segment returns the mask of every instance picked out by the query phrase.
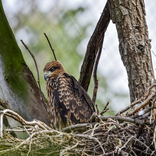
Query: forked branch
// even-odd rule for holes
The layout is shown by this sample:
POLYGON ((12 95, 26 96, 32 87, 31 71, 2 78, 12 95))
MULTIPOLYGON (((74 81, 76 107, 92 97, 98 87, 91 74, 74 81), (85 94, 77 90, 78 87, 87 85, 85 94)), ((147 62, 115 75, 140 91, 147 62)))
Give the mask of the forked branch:
POLYGON ((85 57, 82 64, 81 69, 80 75, 79 82, 83 88, 84 88, 87 92, 90 81, 92 73, 95 60, 97 53, 99 49, 99 44, 103 37, 103 35, 106 31, 107 28, 110 21, 110 14, 108 4, 108 2, 107 2, 102 13, 100 18, 92 35, 90 39, 88 44, 86 54, 85 52, 85 57))

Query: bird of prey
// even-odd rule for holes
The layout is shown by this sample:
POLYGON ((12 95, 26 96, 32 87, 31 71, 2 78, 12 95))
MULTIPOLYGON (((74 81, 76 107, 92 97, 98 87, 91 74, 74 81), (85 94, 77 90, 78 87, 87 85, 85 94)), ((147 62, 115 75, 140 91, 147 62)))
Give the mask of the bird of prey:
POLYGON ((55 60, 50 62, 46 64, 43 71, 44 71, 44 77, 46 81, 46 87, 48 99, 47 110, 49 114, 51 121, 52 126, 56 128, 57 129, 61 129, 66 126, 67 126, 67 121, 71 121, 69 122, 73 124, 88 122, 91 116, 95 110, 94 105, 91 100, 89 96, 83 88, 74 77, 67 73, 62 65, 59 61, 55 60))

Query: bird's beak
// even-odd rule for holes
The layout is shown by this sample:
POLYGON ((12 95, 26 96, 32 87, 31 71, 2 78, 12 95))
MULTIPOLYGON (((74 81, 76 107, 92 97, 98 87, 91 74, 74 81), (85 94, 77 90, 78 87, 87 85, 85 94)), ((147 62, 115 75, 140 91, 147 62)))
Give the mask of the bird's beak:
POLYGON ((45 72, 44 73, 44 78, 47 82, 47 80, 51 74, 51 72, 49 71, 45 72))
POLYGON ((49 76, 44 74, 44 78, 47 82, 48 77, 49 76))

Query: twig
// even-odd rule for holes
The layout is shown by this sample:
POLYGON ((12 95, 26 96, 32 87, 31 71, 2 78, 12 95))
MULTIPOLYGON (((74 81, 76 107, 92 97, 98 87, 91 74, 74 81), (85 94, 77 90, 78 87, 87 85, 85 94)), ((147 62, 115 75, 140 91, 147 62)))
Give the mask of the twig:
POLYGON ((0 99, 0 105, 6 109, 10 109, 9 105, 7 105, 9 104, 4 101, 0 99))
MULTIPOLYGON (((129 117, 115 116, 98 116, 98 118, 104 121, 106 121, 111 118, 111 119, 116 120, 118 120, 120 122, 128 122, 138 124, 143 124, 145 123, 150 125, 150 122, 147 120, 145 120, 133 119, 129 117)), ((66 132, 77 131, 81 131, 87 129, 89 127, 91 127, 95 125, 96 123, 96 122, 94 123, 84 123, 80 124, 72 125, 68 127, 63 128, 62 132, 63 131, 66 132)))
POLYGON ((37 81, 39 85, 40 90, 41 90, 40 85, 39 75, 39 71, 38 68, 37 63, 33 54, 32 53, 23 41, 22 39, 21 41, 22 43, 29 53, 33 59, 34 61, 37 73, 38 81, 37 81))
POLYGON ((47 126, 47 125, 40 121, 35 120, 31 121, 27 121, 22 118, 19 114, 9 109, 4 109, 6 110, 0 111, 0 114, 5 115, 6 115, 13 118, 17 121, 19 122, 23 125, 32 125, 33 126, 38 125, 41 129, 46 130, 46 129, 51 130, 51 128, 47 126))
MULTIPOLYGON (((30 136, 30 133, 28 132, 29 128, 28 130, 24 125, 23 127, 26 133, 30 136)), ((31 128, 31 130, 32 130, 32 129, 31 128)))
POLYGON ((127 146, 128 143, 133 141, 134 137, 132 137, 134 136, 130 137, 126 143, 120 148, 119 147, 118 154, 120 154, 120 151, 127 146))
POLYGON ((131 152, 135 155, 133 156, 137 156, 137 155, 132 149, 131 152))
POLYGON ((101 112, 100 113, 101 116, 110 109, 108 108, 106 109, 101 112))
MULTIPOLYGON (((147 90, 147 92, 145 96, 145 99, 149 96, 153 87, 155 87, 156 87, 156 85, 156 83, 153 83, 147 90)), ((156 88, 155 89, 155 90, 152 91, 156 91, 156 89, 156 88)))
POLYGON ((97 115, 99 115, 99 111, 100 112, 98 108, 98 105, 95 105, 97 110, 97 115))
POLYGON ((83 124, 78 124, 69 126, 62 129, 62 131, 67 132, 76 131, 80 131, 85 130, 89 127, 91 127, 96 123, 81 123, 83 124))
POLYGON ((134 119, 135 119, 140 117, 152 110, 156 108, 156 107, 152 107, 154 106, 150 107, 145 110, 144 109, 144 113, 140 115, 138 114, 137 114, 133 116, 130 117, 134 119))
MULTIPOLYGON (((4 131, 10 132, 14 131, 15 132, 25 132, 29 133, 27 132, 33 129, 29 129, 23 128, 25 129, 4 129, 4 131)), ((28 135, 29 135, 29 134, 28 133, 28 135)))
POLYGON ((60 152, 60 156, 62 156, 66 154, 66 152, 71 150, 75 148, 79 145, 79 142, 76 143, 76 144, 71 147, 68 147, 63 150, 60 152))
POLYGON ((107 106, 108 108, 109 102, 109 101, 108 101, 103 110, 106 110, 107 106))
POLYGON ((32 139, 33 138, 30 138, 29 149, 27 155, 28 156, 29 156, 29 154, 31 151, 32 139))
POLYGON ((80 134, 71 134, 71 135, 84 138, 90 139, 96 141, 99 145, 103 152, 104 155, 105 153, 105 152, 100 141, 96 138, 88 135, 80 134))
POLYGON ((139 110, 147 105, 154 96, 156 96, 156 93, 152 93, 147 99, 140 104, 139 103, 139 107, 135 108, 133 111, 128 113, 128 116, 130 116, 134 114, 139 111, 139 110))
POLYGON ((44 34, 49 44, 54 56, 55 60, 57 61, 54 50, 52 47, 52 46, 45 32, 44 34))
POLYGON ((154 124, 153 130, 154 128, 153 137, 153 141, 155 149, 156 149, 156 126, 154 124))
POLYGON ((44 99, 41 89, 40 83, 39 72, 38 68, 37 63, 33 54, 32 53, 23 41, 22 39, 21 41, 25 48, 26 48, 33 59, 34 61, 37 73, 37 80, 38 78, 37 82, 39 87, 40 97, 45 108, 46 110, 47 107, 44 101, 44 99))
MULTIPOLYGON (((141 141, 137 138, 135 138, 136 140, 137 141, 141 144, 145 146, 147 149, 151 151, 151 149, 149 149, 149 148, 145 143, 141 141)), ((134 136, 133 135, 133 137, 134 137, 134 136)))
MULTIPOLYGON (((143 103, 145 103, 145 105, 148 103, 148 100, 147 99, 149 99, 149 98, 147 98, 149 96, 150 90, 154 87, 156 86, 156 83, 153 84, 147 89, 148 91, 146 94, 145 97, 144 97, 146 100, 143 101, 142 103, 143 97, 135 101, 131 105, 120 111, 115 115, 116 117, 117 115, 124 113, 125 111, 129 110, 131 108, 134 106, 139 103, 139 105, 141 108, 138 107, 138 108, 135 109, 136 112, 136 109, 138 109, 137 111, 139 111, 142 107, 144 107, 144 106, 141 106, 143 103), (147 103, 144 102, 147 100, 147 103), (147 99, 146 98, 147 98, 147 99)), ((154 93, 153 93, 154 94, 154 93)), ((134 111, 134 110, 133 110, 134 111)), ((131 113, 130 114, 131 114, 131 113)))
POLYGON ((102 112, 100 112, 100 115, 103 115, 107 110, 108 112, 109 108, 107 108, 109 104, 109 103, 108 101, 104 108, 102 112))
POLYGON ((90 136, 93 136, 94 134, 94 132, 96 128, 99 124, 100 123, 96 123, 94 126, 94 128, 93 128, 91 133, 90 136))
POLYGON ((94 105, 95 103, 97 94, 98 86, 97 71, 98 65, 102 50, 104 37, 104 33, 100 43, 97 57, 95 62, 93 75, 94 81, 94 85, 93 96, 92 99, 94 105))
MULTIPOLYGON (((132 119, 131 117, 127 117, 117 116, 101 116, 101 119, 104 121, 106 121, 110 118, 114 120, 119 120, 117 121, 122 122, 120 121, 125 122, 123 121, 128 122, 138 124, 145 124, 145 123, 150 125, 150 122, 147 120, 146 120, 132 119)), ((153 124, 152 122, 151 124, 153 124)))
POLYGON ((150 90, 154 87, 156 87, 156 83, 154 83, 146 90, 150 90))
POLYGON ((120 113, 120 115, 134 106, 140 102, 141 102, 141 99, 139 99, 133 102, 133 103, 122 110, 118 112, 115 116, 119 115, 120 113))
POLYGON ((3 135, 3 115, 5 114, 1 113, 0 114, 0 136, 2 139, 3 135))

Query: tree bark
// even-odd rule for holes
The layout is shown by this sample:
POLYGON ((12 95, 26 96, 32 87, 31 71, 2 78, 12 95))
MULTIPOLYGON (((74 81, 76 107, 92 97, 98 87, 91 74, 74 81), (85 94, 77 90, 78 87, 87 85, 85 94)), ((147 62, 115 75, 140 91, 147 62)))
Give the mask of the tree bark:
POLYGON ((40 98, 40 93, 35 80, 32 73, 27 66, 24 60, 21 52, 15 40, 14 36, 7 20, 3 9, 1 0, 0 1, 0 98, 8 102, 10 108, 18 113, 24 118, 27 120, 37 119, 49 124, 49 120, 47 117, 47 112, 44 107, 40 98))
POLYGON ((81 68, 79 82, 83 88, 87 91, 89 86, 92 73, 95 60, 95 59, 97 55, 98 50, 99 50, 101 45, 100 44, 104 37, 104 34, 107 28, 110 21, 110 14, 108 4, 107 2, 106 4, 103 11, 101 16, 93 33, 93 34, 90 39, 87 47, 87 51, 86 51, 84 60, 82 65, 81 68))
POLYGON ((146 14, 145 9, 144 1, 142 0, 110 0, 109 2, 109 6, 113 23, 115 23, 118 34, 119 42, 119 49, 122 61, 127 70, 129 87, 130 93, 131 102, 136 101, 134 100, 138 99, 143 96, 147 88, 153 83, 154 79, 154 75, 151 56, 151 50, 150 52, 151 47, 150 42, 148 35, 148 30, 145 17, 146 14))

